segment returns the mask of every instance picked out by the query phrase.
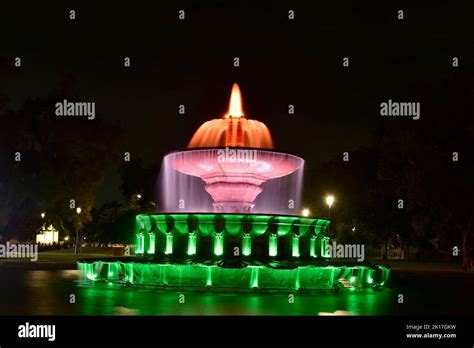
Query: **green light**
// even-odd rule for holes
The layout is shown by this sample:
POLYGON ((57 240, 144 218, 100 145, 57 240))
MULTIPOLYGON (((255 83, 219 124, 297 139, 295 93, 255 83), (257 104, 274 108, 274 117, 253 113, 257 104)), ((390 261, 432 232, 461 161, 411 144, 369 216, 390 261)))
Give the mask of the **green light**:
POLYGON ((299 246, 299 236, 293 236, 292 243, 292 256, 295 257, 300 257, 299 246))
MULTIPOLYGON (((219 289, 223 288, 247 290, 256 288, 272 290, 281 289, 302 289, 306 291, 328 289, 333 289, 335 284, 345 283, 344 279, 350 279, 352 274, 356 269, 363 274, 373 269, 365 266, 320 266, 310 265, 284 269, 265 266, 250 265, 242 268, 230 268, 200 263, 177 264, 155 263, 147 261, 140 262, 120 261, 96 261, 88 263, 80 260, 79 269, 83 278, 88 281, 103 281, 94 270, 99 268, 112 269, 116 277, 119 272, 123 272, 124 281, 140 286, 167 286, 171 288, 188 287, 196 287, 201 288, 206 285, 219 289)), ((390 271, 382 266, 376 266, 382 270, 380 280, 372 277, 373 285, 382 285, 387 283, 390 271)), ((357 289, 355 283, 358 277, 353 277, 349 289, 357 289)))
POLYGON ((136 254, 143 254, 144 252, 144 236, 142 233, 138 233, 136 237, 137 237, 136 251, 136 254))
POLYGON ((166 238, 165 254, 168 255, 173 253, 173 235, 171 233, 167 233, 166 238))
POLYGON ((257 288, 258 288, 259 282, 259 268, 255 267, 253 267, 251 271, 250 283, 250 287, 254 289, 257 288))
POLYGON ((149 242, 150 242, 148 250, 148 254, 154 254, 155 252, 155 234, 153 233, 149 233, 149 242))
POLYGON ((179 214, 146 214, 137 216, 135 226, 136 236, 135 251, 137 255, 152 254, 147 258, 138 257, 134 263, 129 257, 126 262, 112 263, 107 262, 84 264, 81 269, 84 280, 88 274, 97 274, 94 280, 101 281, 103 277, 114 282, 126 277, 135 284, 159 284, 174 287, 183 285, 212 286, 216 288, 231 287, 227 282, 246 289, 250 287, 295 289, 332 288, 342 282, 356 288, 384 284, 389 281, 390 271, 380 266, 377 271, 381 276, 374 277, 375 267, 369 268, 362 266, 330 266, 314 261, 330 257, 326 248, 330 240, 326 234, 330 221, 326 220, 300 217, 252 214, 201 213, 179 214), (240 255, 245 258, 245 264, 234 270, 227 269, 220 264, 204 262, 220 260, 231 246, 240 246, 240 255), (180 261, 183 254, 194 263, 188 266, 171 262, 171 255, 179 256, 180 261), (290 259, 297 260, 303 258, 307 261, 304 266, 293 265, 291 271, 287 265, 290 259), (284 261, 281 267, 275 268, 274 261, 284 261), (260 248, 265 245, 262 256, 260 248), (162 259, 163 253, 170 256, 162 259), (149 266, 141 265, 145 261, 149 266), (200 258, 196 258, 198 250, 200 258), (259 270, 251 270, 259 266, 259 270))
POLYGON ((108 272, 108 276, 113 276, 114 273, 112 272, 108 272))
POLYGON ((217 256, 221 256, 223 253, 223 234, 221 233, 216 233, 214 239, 214 254, 217 256))
POLYGON ((298 290, 299 290, 301 286, 300 279, 300 268, 298 268, 297 271, 295 283, 295 289, 298 290))
POLYGON ((316 237, 312 236, 310 240, 310 256, 313 257, 317 257, 316 252, 316 237))
POLYGON ((327 237, 323 237, 321 244, 321 255, 323 255, 323 257, 331 257, 331 255, 329 251, 329 248, 327 248, 329 242, 329 238, 327 237))
POLYGON ((127 281, 130 281, 128 282, 133 283, 134 281, 134 263, 130 263, 124 268, 128 268, 128 277, 126 277, 127 281))
POLYGON ((240 239, 241 256, 250 257, 255 254, 255 238, 262 236, 269 238, 268 255, 276 259, 282 252, 279 248, 283 247, 282 243, 285 236, 293 237, 292 232, 296 226, 301 241, 289 239, 290 246, 284 245, 285 251, 289 246, 291 255, 299 259, 302 255, 302 247, 308 243, 308 252, 312 258, 318 258, 324 255, 319 252, 320 240, 311 240, 316 232, 324 237, 325 229, 329 223, 327 220, 301 217, 252 214, 199 213, 181 214, 172 214, 143 214, 136 217, 135 229, 136 233, 135 254, 140 255, 146 254, 151 255, 157 254, 157 248, 166 255, 179 254, 185 253, 189 256, 197 255, 197 250, 201 248, 201 239, 205 244, 210 237, 212 243, 211 250, 202 250, 204 256, 208 251, 213 255, 222 256, 225 252, 227 238, 233 238, 240 239), (185 242, 181 244, 181 239, 177 236, 184 236, 185 242), (188 238, 188 234, 196 236, 188 238), (175 250, 181 247, 185 250, 175 250))
POLYGON ((208 267, 207 278, 206 282, 206 286, 212 286, 212 271, 211 267, 208 267))
POLYGON ((278 256, 277 255, 278 244, 277 241, 277 236, 271 235, 270 234, 269 243, 269 256, 274 257, 278 256))
POLYGON ((187 253, 190 257, 191 256, 196 254, 196 244, 197 238, 195 234, 193 233, 188 235, 188 246, 187 253))
POLYGON ((295 217, 289 216, 258 215, 238 214, 225 214, 198 213, 194 214, 144 214, 136 216, 136 232, 149 231, 153 226, 157 226, 155 233, 169 233, 169 223, 173 221, 173 232, 185 233, 194 232, 208 236, 215 232, 215 224, 218 219, 224 221, 224 231, 220 231, 236 237, 241 236, 243 231, 242 225, 247 223, 250 228, 248 232, 252 237, 263 235, 267 231, 270 224, 275 224, 278 236, 284 236, 291 232, 291 227, 296 223, 298 223, 300 234, 303 237, 307 235, 311 225, 315 225, 315 230, 322 231, 329 223, 329 221, 321 219, 295 217), (192 218, 194 231, 190 231, 188 221, 192 218))
POLYGON ((243 237, 242 244, 242 252, 244 256, 250 256, 251 254, 251 236, 247 234, 246 233, 243 237))

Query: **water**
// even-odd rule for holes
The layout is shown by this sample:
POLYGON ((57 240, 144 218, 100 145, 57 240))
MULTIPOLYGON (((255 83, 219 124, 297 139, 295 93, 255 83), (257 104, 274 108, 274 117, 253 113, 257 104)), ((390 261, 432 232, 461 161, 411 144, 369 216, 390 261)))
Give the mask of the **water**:
POLYGON ((159 177, 156 185, 157 189, 158 210, 161 212, 213 212, 211 196, 205 191, 205 183, 200 178, 193 176, 180 173, 173 168, 171 158, 168 156, 163 159, 159 177))
POLYGON ((139 289, 133 288, 108 288, 104 286, 83 286, 78 282, 79 272, 75 270, 0 270, 0 315, 194 315, 324 315, 334 313, 341 315, 388 315, 411 314, 459 314, 470 315, 474 304, 472 293, 474 286, 474 278, 463 275, 410 273, 401 275, 394 274, 392 288, 376 291, 335 293, 295 294, 295 300, 293 304, 288 303, 288 293, 268 294, 251 293, 245 294, 201 293, 185 291, 185 304, 180 304, 178 300, 179 292, 174 290, 139 289), (406 303, 398 304, 396 300, 399 293, 404 293, 406 303), (76 294, 76 304, 69 304, 69 294, 76 294))
POLYGON ((215 119, 205 122, 196 132, 189 143, 188 148, 226 147, 226 146, 233 147, 262 148, 273 149, 273 142, 268 128, 260 121, 243 118, 225 118, 223 119, 215 119))
POLYGON ((159 177, 157 183, 157 199, 160 212, 221 212, 299 215, 301 207, 304 165, 304 161, 299 157, 283 153, 253 149, 247 149, 214 148, 212 149, 198 149, 172 153, 166 156, 163 160, 159 177), (232 153, 228 151, 242 151, 246 154, 232 153))

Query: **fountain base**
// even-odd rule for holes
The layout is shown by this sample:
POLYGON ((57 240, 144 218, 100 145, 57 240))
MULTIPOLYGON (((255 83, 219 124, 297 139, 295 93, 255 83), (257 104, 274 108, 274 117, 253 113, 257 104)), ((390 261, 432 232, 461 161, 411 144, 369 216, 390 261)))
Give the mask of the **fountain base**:
POLYGON ((79 268, 84 280, 112 284, 182 288, 205 288, 241 290, 317 290, 347 288, 352 289, 385 286, 391 273, 386 267, 357 262, 329 260, 326 247, 329 240, 326 231, 329 224, 329 220, 292 216, 245 214, 211 214, 155 214, 137 215, 137 220, 135 257, 97 260, 99 259, 79 260, 79 268))
POLYGON ((268 291, 309 291, 346 289, 351 290, 382 287, 386 285, 390 276, 390 272, 388 268, 382 266, 339 264, 332 265, 326 262, 316 265, 303 264, 297 265, 288 265, 277 263, 250 263, 243 265, 231 267, 223 267, 219 264, 210 262, 196 263, 184 260, 180 263, 150 263, 146 261, 128 260, 83 260, 79 261, 79 267, 84 282, 105 283, 110 285, 137 286, 148 286, 168 288, 178 288, 205 289, 241 291, 251 290, 268 291))

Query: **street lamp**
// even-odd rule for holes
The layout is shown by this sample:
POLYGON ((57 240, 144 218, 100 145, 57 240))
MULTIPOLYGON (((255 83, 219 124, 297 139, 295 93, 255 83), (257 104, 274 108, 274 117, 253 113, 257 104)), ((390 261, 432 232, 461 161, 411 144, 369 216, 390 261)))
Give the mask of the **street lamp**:
POLYGON ((330 195, 329 194, 326 198, 326 204, 328 205, 329 209, 329 219, 330 217, 330 210, 334 202, 334 196, 330 195))
POLYGON ((137 199, 141 199, 142 197, 142 195, 141 194, 137 194, 136 197, 137 199))
MULTIPOLYGON (((326 198, 326 204, 327 204, 329 209, 328 210, 328 220, 330 220, 331 216, 330 214, 332 205, 333 205, 334 201, 335 200, 333 195, 328 195, 326 198)), ((330 224, 328 227, 328 234, 330 231, 330 224)))
POLYGON ((302 210, 302 216, 304 217, 308 217, 310 213, 309 209, 306 208, 302 210))
MULTIPOLYGON (((77 255, 79 250, 79 249, 78 245, 80 240, 79 239, 79 227, 76 227, 76 232, 75 249, 75 255, 77 255)), ((76 208, 76 212, 79 216, 82 210, 80 207, 78 207, 76 208)))
POLYGON ((44 217, 45 219, 45 214, 43 211, 41 214, 42 221, 42 225, 43 229, 45 226, 44 217))

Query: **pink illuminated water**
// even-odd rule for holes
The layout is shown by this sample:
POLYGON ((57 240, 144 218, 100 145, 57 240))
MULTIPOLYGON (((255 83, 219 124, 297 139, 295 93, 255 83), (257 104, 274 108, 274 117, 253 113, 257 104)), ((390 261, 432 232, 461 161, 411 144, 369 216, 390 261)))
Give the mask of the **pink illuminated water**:
POLYGON ((243 111, 240 88, 234 83, 232 89, 228 112, 220 119, 215 119, 205 122, 196 132, 188 145, 188 150, 172 153, 164 158, 158 184, 159 210, 163 212, 207 212, 230 213, 260 213, 297 215, 300 209, 304 161, 299 157, 284 153, 272 151, 273 143, 269 130, 264 123, 246 118, 243 111))
POLYGON ((158 206, 161 212, 211 212, 283 214, 296 215, 300 212, 304 161, 299 157, 283 153, 253 149, 233 149, 245 152, 245 156, 233 157, 223 148, 214 148, 210 149, 197 149, 171 153, 164 158, 157 186, 159 199, 158 206))

